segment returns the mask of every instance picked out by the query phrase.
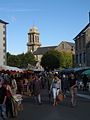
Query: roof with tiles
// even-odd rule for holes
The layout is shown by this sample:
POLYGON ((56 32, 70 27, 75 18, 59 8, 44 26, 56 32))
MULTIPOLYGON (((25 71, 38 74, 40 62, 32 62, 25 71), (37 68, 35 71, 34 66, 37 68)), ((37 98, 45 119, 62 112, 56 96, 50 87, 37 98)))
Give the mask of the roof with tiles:
POLYGON ((52 50, 56 48, 58 46, 49 46, 47 47, 41 47, 36 50, 33 54, 36 55, 41 55, 45 54, 48 50, 52 50))

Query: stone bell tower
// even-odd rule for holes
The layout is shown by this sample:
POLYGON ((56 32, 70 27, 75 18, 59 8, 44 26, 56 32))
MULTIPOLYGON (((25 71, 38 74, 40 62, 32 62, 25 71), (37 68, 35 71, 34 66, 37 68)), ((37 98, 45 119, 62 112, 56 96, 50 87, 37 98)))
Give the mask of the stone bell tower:
POLYGON ((28 52, 32 52, 32 53, 37 50, 37 47, 38 49, 41 45, 41 43, 39 41, 39 36, 40 34, 37 28, 33 26, 29 31, 28 36, 28 41, 27 45, 28 49, 28 52))

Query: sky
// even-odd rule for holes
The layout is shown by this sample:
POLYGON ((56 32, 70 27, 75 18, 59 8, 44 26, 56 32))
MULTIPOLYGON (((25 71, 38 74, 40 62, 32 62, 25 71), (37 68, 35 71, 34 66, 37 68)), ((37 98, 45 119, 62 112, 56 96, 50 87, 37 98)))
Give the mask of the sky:
POLYGON ((89 22, 90 1, 90 0, 0 0, 0 19, 2 19, 4 21, 10 23, 8 24, 7 25, 7 52, 17 55, 17 54, 26 53, 27 51, 28 34, 29 30, 33 25, 38 28, 38 29, 40 33, 40 41, 43 47, 44 46, 54 46, 58 45, 63 41, 74 42, 73 39, 89 22))

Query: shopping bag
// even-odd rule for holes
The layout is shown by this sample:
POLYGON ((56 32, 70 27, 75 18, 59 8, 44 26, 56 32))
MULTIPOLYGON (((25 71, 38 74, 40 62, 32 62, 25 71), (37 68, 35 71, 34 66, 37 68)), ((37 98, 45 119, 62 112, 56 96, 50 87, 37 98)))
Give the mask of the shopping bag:
POLYGON ((60 93, 58 94, 56 99, 58 100, 56 101, 63 101, 64 99, 64 94, 62 93, 60 93))

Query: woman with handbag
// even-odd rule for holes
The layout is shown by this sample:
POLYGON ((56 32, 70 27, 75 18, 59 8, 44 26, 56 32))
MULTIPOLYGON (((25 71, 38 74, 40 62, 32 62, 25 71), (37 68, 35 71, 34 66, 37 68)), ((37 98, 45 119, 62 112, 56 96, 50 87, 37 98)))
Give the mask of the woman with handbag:
POLYGON ((51 85, 51 89, 53 97, 53 106, 56 106, 57 104, 57 97, 58 95, 61 91, 61 81, 56 73, 55 75, 51 85))

